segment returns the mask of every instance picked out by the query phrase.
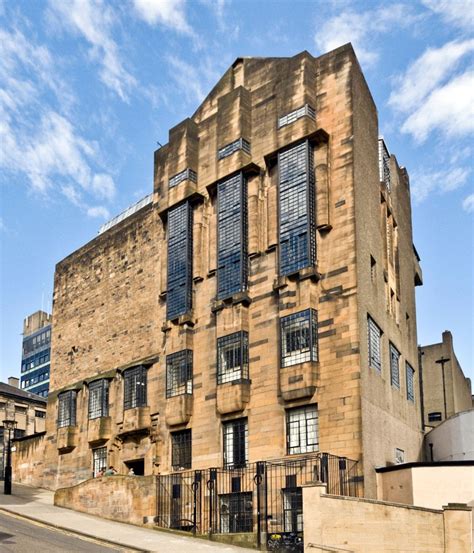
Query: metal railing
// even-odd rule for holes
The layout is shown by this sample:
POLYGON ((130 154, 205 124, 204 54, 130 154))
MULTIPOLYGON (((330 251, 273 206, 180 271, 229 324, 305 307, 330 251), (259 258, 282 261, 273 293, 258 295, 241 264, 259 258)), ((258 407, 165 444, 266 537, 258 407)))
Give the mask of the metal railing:
POLYGON ((358 497, 360 492, 357 462, 325 453, 316 453, 311 455, 252 463, 242 468, 212 468, 157 476, 157 512, 156 523, 160 527, 201 534, 256 533, 259 548, 273 534, 303 535, 303 503, 302 488, 306 485, 321 482, 327 484, 327 492, 334 495, 346 495, 358 497))

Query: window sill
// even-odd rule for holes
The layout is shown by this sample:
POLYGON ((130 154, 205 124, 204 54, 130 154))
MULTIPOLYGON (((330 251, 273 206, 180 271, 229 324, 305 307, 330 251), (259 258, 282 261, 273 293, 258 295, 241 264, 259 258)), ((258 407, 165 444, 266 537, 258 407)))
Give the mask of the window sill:
POLYGON ((280 368, 280 391, 282 398, 286 401, 290 401, 313 396, 316 390, 316 385, 318 374, 318 363, 315 361, 309 361, 280 368))
POLYGON ((187 394, 176 395, 166 399, 165 419, 168 426, 173 426, 185 424, 190 420, 193 410, 193 394, 187 394))
POLYGON ((78 444, 78 426, 65 426, 57 429, 57 448, 60 453, 67 453, 73 450, 78 444))
POLYGON ((217 387, 216 397, 217 411, 222 415, 243 411, 250 399, 250 380, 238 380, 219 384, 217 387))

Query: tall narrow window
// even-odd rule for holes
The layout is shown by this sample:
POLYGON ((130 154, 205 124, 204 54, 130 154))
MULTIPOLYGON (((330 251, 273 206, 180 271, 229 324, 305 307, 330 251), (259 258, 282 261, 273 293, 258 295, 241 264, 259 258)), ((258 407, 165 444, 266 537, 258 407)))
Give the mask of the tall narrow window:
POLYGON ((101 417, 108 417, 108 381, 104 379, 90 383, 89 388, 89 419, 93 419, 101 417))
POLYGON ((406 388, 407 398, 408 400, 413 402, 415 401, 414 378, 415 371, 409 363, 406 363, 406 388))
POLYGON ((107 447, 101 447, 92 450, 93 458, 93 477, 97 477, 100 471, 107 469, 107 447))
POLYGON ((246 466, 248 459, 248 425, 247 418, 230 421, 223 424, 224 450, 224 468, 240 468, 246 466))
POLYGON ((247 182, 244 176, 240 173, 218 184, 217 198, 218 206, 218 269, 217 273, 218 291, 218 298, 222 299, 246 290, 248 275, 248 261, 247 182))
POLYGON ((400 353, 394 345, 391 342, 389 347, 390 353, 390 362, 391 384, 396 388, 400 389, 400 376, 399 363, 400 353))
POLYGON ((217 364, 217 383, 221 384, 234 381, 246 380, 249 378, 248 369, 248 333, 243 331, 218 338, 217 345, 217 351, 218 355, 217 364))
POLYGON ((171 433, 172 457, 172 469, 175 470, 190 469, 192 465, 192 432, 190 429, 171 433))
POLYGON ((288 275, 306 267, 313 266, 316 261, 315 181, 313 163, 313 151, 310 142, 306 141, 278 154, 279 172, 279 215, 280 275, 288 275))
POLYGON ((289 409, 286 416, 287 428, 287 448, 288 454, 297 454, 313 452, 318 450, 318 418, 316 405, 311 405, 300 408, 289 409))
POLYGON ((182 350, 182 351, 166 356, 166 365, 167 369, 166 376, 166 397, 168 398, 179 395, 188 394, 192 394, 193 364, 192 350, 182 350))
POLYGON ((174 319, 184 314, 190 310, 192 306, 192 235, 193 215, 192 208, 188 201, 182 204, 169 210, 168 217, 168 250, 167 319, 174 319))
POLYGON ((317 332, 317 312, 313 309, 308 309, 300 312, 281 318, 280 323, 281 336, 280 340, 281 346, 281 367, 285 367, 309 361, 318 361, 317 332))
POLYGON ((124 410, 139 407, 146 406, 147 402, 147 372, 145 367, 141 366, 137 366, 124 371, 124 410))
POLYGON ((388 190, 390 190, 391 181, 390 176, 390 155, 383 139, 379 137, 379 174, 380 182, 384 183, 388 190))
POLYGON ((368 342, 369 362, 369 366, 376 369, 379 373, 381 370, 381 331, 377 324, 373 320, 369 315, 368 320, 368 342))
POLYGON ((76 401, 77 391, 73 390, 69 390, 58 395, 58 417, 57 424, 58 428, 63 427, 72 426, 76 426, 76 401))

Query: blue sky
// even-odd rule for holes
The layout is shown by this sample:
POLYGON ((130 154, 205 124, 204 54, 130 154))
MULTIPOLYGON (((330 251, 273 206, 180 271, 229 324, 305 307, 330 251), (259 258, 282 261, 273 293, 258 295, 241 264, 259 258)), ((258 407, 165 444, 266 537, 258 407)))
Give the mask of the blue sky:
POLYGON ((417 289, 419 343, 439 342, 444 329, 452 330, 457 354, 466 374, 474 377, 473 348, 473 224, 474 202, 472 153, 474 123, 473 0, 415 0, 395 2, 329 1, 147 0, 104 1, 100 0, 0 1, 0 139, 1 339, 0 380, 20 371, 22 318, 40 308, 50 309, 55 263, 94 237, 101 223, 152 191, 153 150, 168 139, 168 129, 190 115, 234 59, 241 56, 291 56, 305 49, 315 56, 350 41, 354 45, 379 111, 380 130, 389 148, 411 175, 415 243, 422 259, 424 286, 417 289))

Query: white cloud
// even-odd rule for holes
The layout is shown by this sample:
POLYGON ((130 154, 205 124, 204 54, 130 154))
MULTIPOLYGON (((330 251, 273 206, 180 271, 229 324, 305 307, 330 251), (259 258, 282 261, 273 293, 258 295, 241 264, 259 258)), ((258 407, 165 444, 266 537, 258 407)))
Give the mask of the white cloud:
POLYGON ((468 213, 474 213, 474 193, 472 193, 465 198, 462 204, 463 209, 468 213))
POLYGON ((192 34, 192 30, 187 22, 185 12, 185 0, 133 0, 134 7, 137 14, 140 18, 150 25, 161 24, 182 33, 188 34, 192 34))
POLYGON ((373 40, 376 35, 388 33, 398 28, 411 25, 416 18, 407 6, 402 4, 394 4, 388 7, 384 7, 360 13, 349 9, 325 21, 315 34, 315 43, 321 54, 334 49, 346 43, 351 42, 358 58, 362 65, 370 66, 376 62, 379 55, 373 45, 373 40))
POLYGON ((390 105, 400 111, 406 112, 418 107, 419 103, 440 83, 456 69, 462 58, 474 50, 474 40, 450 42, 439 48, 429 48, 416 60, 410 65, 405 73, 395 79, 396 89, 392 91, 389 101, 390 105))
POLYGON ((474 8, 472 0, 422 0, 422 3, 428 8, 439 15, 447 22, 457 27, 472 31, 474 23, 474 8))
POLYGON ((90 45, 89 53, 91 58, 101 66, 100 77, 104 84, 116 93, 122 100, 127 101, 131 90, 137 86, 137 81, 124 67, 119 54, 119 49, 113 37, 112 28, 115 19, 113 9, 101 0, 50 0, 51 11, 56 17, 56 21, 60 24, 82 36, 90 45))
POLYGON ((113 179, 100 168, 98 144, 84 137, 73 122, 68 109, 75 100, 57 72, 55 61, 47 48, 27 39, 20 30, 0 31, 0 78, 2 85, 0 93, 0 166, 5 174, 24 176, 33 190, 44 195, 59 193, 81 209, 85 209, 87 197, 110 200, 114 197, 115 187, 113 179), (64 90, 66 94, 66 100, 62 94, 64 90), (56 98, 51 98, 52 91, 56 98))
POLYGON ((93 217, 102 218, 106 219, 110 218, 110 214, 108 210, 105 207, 101 206, 94 206, 87 208, 86 212, 88 216, 93 217))
POLYGON ((443 194, 457 189, 461 187, 465 184, 470 173, 470 170, 462 167, 452 167, 447 169, 436 171, 425 171, 415 172, 411 178, 411 193, 415 203, 420 203, 432 194, 443 194))
POLYGON ((474 131, 474 71, 468 71, 452 79, 449 83, 434 90, 424 102, 406 120, 402 126, 402 131, 413 135, 416 140, 423 142, 431 131, 437 130, 449 137, 461 137, 474 131))

